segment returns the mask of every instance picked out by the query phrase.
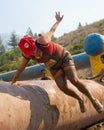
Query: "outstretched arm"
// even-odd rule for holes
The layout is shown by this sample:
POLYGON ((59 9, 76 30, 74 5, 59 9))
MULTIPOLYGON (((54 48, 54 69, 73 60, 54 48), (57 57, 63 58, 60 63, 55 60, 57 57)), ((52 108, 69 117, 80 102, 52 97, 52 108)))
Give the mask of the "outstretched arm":
POLYGON ((63 18, 63 14, 62 16, 60 16, 60 12, 56 12, 55 19, 56 17, 56 23, 53 25, 48 33, 50 33, 47 35, 50 35, 51 38, 57 28, 59 24, 63 18))
POLYGON ((22 62, 15 74, 13 78, 11 84, 12 82, 12 84, 16 82, 20 75, 23 71, 29 61, 30 60, 23 57, 22 62))
POLYGON ((94 79, 99 77, 103 75, 104 75, 104 69, 101 69, 99 73, 91 77, 86 78, 89 79, 94 79))
POLYGON ((56 21, 55 24, 50 28, 52 29, 48 30, 50 31, 45 34, 40 36, 38 40, 36 41, 39 43, 44 44, 48 44, 50 42, 53 35, 59 24, 62 20, 63 19, 63 15, 61 16, 60 17, 60 12, 56 12, 55 19, 56 17, 56 21))

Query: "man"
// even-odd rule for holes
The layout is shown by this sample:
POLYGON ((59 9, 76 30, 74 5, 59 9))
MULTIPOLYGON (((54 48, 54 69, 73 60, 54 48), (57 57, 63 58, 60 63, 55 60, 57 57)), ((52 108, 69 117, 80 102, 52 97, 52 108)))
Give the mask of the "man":
POLYGON ((12 79, 12 84, 15 83, 18 78, 26 66, 30 59, 37 61, 39 63, 44 63, 50 70, 51 74, 52 74, 57 85, 60 89, 62 91, 66 94, 71 96, 77 99, 79 103, 80 107, 82 113, 86 111, 85 108, 84 102, 82 97, 68 87, 67 80, 68 79, 72 84, 78 88, 78 90, 84 94, 89 98, 97 112, 101 113, 103 109, 103 107, 101 103, 94 97, 93 96, 91 92, 87 89, 86 84, 84 81, 79 79, 77 75, 76 69, 70 53, 64 49, 64 47, 51 41, 51 39, 56 29, 63 18, 63 16, 60 16, 60 12, 56 12, 55 19, 56 17, 56 21, 55 23, 47 33, 43 35, 40 35, 39 38, 38 38, 34 40, 32 37, 28 36, 23 37, 18 44, 19 47, 23 53, 23 58, 21 64, 19 68, 14 76, 13 81, 12 79))
MULTIPOLYGON (((101 82, 103 82, 104 74, 104 68, 102 68, 96 75, 89 77, 86 78, 89 79, 94 79, 99 78, 97 79, 101 82)), ((101 61, 104 65, 104 54, 102 55, 101 55, 100 59, 101 57, 101 61)))

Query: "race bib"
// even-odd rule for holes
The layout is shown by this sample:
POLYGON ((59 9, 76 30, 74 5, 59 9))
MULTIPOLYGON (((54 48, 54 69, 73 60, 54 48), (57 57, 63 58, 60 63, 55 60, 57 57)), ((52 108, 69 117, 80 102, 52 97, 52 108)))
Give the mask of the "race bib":
POLYGON ((53 59, 48 60, 46 63, 45 63, 47 67, 51 68, 52 67, 57 63, 57 61, 53 59))
POLYGON ((41 50, 37 49, 36 52, 35 57, 36 59, 40 59, 41 58, 43 54, 41 50))

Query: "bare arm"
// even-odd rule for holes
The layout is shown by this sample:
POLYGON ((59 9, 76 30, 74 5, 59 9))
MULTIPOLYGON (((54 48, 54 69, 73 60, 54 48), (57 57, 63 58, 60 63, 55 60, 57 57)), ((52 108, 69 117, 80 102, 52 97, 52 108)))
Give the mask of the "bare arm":
POLYGON ((29 61, 30 60, 23 57, 22 60, 22 62, 15 74, 12 80, 12 84, 16 82, 20 75, 22 73, 26 66, 29 61))
POLYGON ((91 77, 86 78, 89 79, 94 79, 99 77, 103 75, 104 75, 104 69, 101 69, 99 73, 91 77))
POLYGON ((55 24, 50 28, 52 29, 48 30, 50 31, 45 34, 40 36, 38 40, 37 39, 38 43, 44 44, 48 44, 51 40, 51 39, 59 24, 62 20, 63 19, 63 15, 61 16, 60 17, 60 12, 56 12, 55 19, 56 17, 56 21, 55 24))
POLYGON ((102 69, 102 73, 99 80, 102 81, 104 77, 104 69, 102 69))
POLYGON ((50 36, 51 38, 52 36, 56 30, 59 24, 63 18, 63 14, 62 16, 60 16, 60 12, 56 12, 56 13, 55 17, 57 21, 56 22, 51 28, 49 32, 48 32, 50 36))

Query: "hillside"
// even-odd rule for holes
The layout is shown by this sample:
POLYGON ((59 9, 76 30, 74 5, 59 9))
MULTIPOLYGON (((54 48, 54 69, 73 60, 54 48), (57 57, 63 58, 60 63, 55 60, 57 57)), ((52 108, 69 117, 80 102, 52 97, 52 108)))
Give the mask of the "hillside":
POLYGON ((71 46, 75 45, 76 44, 83 44, 83 41, 88 34, 93 33, 99 33, 103 35, 104 35, 104 19, 101 20, 96 22, 95 22, 89 25, 83 26, 74 31, 67 33, 66 33, 62 36, 57 39, 57 42, 64 46, 67 50, 70 50, 71 46))
MULTIPOLYGON (((68 51, 70 51, 72 55, 80 53, 84 51, 83 44, 84 39, 88 34, 93 33, 99 33, 104 35, 104 19, 93 23, 92 24, 80 27, 76 30, 68 33, 66 33, 62 36, 56 39, 55 42, 59 43, 60 44, 65 47, 68 51)), ((0 56, 0 73, 3 73, 14 70, 15 68, 16 70, 20 62, 21 56, 21 54, 17 47, 17 49, 15 50, 9 51, 5 53, 0 56)), ((36 64, 37 63, 35 63, 31 61, 32 62, 29 62, 28 66, 36 64)), ((85 70, 85 73, 87 73, 87 75, 92 74, 89 71, 85 70)), ((82 74, 80 71, 80 77, 83 77, 84 75, 84 70, 82 74)))

